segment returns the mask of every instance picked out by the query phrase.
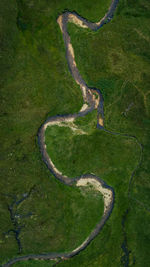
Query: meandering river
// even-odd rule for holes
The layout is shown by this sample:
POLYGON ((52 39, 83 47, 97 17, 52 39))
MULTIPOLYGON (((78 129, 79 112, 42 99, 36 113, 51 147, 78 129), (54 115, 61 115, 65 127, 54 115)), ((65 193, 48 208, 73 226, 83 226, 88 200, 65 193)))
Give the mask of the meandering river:
MULTIPOLYGON (((97 128, 108 132, 112 134, 115 134, 127 136, 131 138, 135 138, 142 150, 142 145, 138 142, 135 136, 131 136, 127 134, 113 133, 108 130, 107 131, 104 127, 103 96, 100 90, 93 88, 89 88, 79 72, 75 60, 74 50, 72 46, 70 37, 67 30, 67 23, 70 22, 75 24, 83 28, 88 28, 94 31, 96 31, 113 18, 113 15, 119 1, 120 0, 113 0, 108 11, 105 15, 100 21, 96 23, 90 22, 74 12, 64 12, 58 17, 57 22, 60 27, 65 45, 66 51, 66 57, 68 64, 69 69, 74 79, 79 86, 82 92, 84 104, 80 111, 78 113, 65 115, 61 115, 48 118, 40 128, 38 132, 38 141, 43 160, 47 166, 54 176, 67 186, 71 186, 74 185, 80 187, 91 185, 93 186, 94 190, 96 190, 103 195, 104 203, 104 212, 99 222, 91 232, 90 234, 83 243, 72 251, 67 253, 52 253, 33 255, 20 256, 11 260, 2 266, 8 267, 19 261, 26 261, 30 259, 35 259, 54 260, 58 259, 63 260, 70 258, 76 255, 86 248, 93 239, 98 235, 105 223, 109 217, 112 211, 114 203, 114 196, 115 196, 113 188, 105 183, 101 178, 96 176, 92 174, 85 175, 81 175, 80 177, 71 178, 63 175, 55 166, 47 152, 45 141, 45 132, 46 128, 53 125, 57 125, 62 127, 62 124, 68 125, 70 128, 69 124, 74 122, 76 118, 84 116, 93 110, 97 108, 98 115, 97 124, 97 128)), ((138 167, 140 163, 140 160, 138 164, 136 167, 138 167)), ((133 173, 134 176, 135 169, 133 173)))

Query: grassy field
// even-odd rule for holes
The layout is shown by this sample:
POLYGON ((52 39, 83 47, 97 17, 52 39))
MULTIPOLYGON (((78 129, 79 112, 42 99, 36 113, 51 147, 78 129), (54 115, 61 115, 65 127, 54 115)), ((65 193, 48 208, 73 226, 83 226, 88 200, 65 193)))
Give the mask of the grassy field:
MULTIPOLYGON (((101 197, 93 192, 85 191, 75 187, 69 188, 58 182, 48 170, 42 161, 37 142, 37 131, 46 118, 58 114, 65 114, 77 112, 82 106, 82 96, 80 90, 69 73, 65 55, 65 49, 61 33, 56 21, 58 14, 67 9, 71 11, 75 10, 81 15, 94 22, 104 15, 111 0, 81 1, 49 1, 45 0, 33 1, 24 1, 5 0, 0 2, 2 17, 0 30, 2 35, 1 52, 1 124, 0 141, 1 145, 0 158, 1 178, 0 201, 0 264, 18 255, 18 248, 13 232, 8 235, 3 234, 13 227, 8 208, 13 199, 6 194, 16 195, 18 199, 35 185, 35 189, 29 198, 15 208, 17 213, 22 214, 33 213, 30 217, 19 219, 19 224, 24 226, 19 237, 23 247, 22 255, 55 251, 69 251, 79 245, 87 236, 101 217, 103 210, 103 202, 101 197)), ((122 266, 149 267, 150 231, 149 227, 150 219, 149 205, 150 201, 150 182, 149 178, 150 162, 149 157, 150 143, 149 139, 150 123, 149 115, 150 107, 150 93, 149 89, 150 79, 150 54, 149 49, 150 33, 149 26, 150 4, 148 0, 120 0, 116 13, 112 21, 97 32, 81 29, 72 24, 68 24, 68 29, 74 49, 77 65, 83 77, 89 86, 100 88, 104 97, 105 125, 107 129, 135 135, 143 145, 144 149, 142 164, 136 173, 131 185, 131 197, 128 199, 128 185, 131 173, 136 165, 140 155, 140 149, 134 140, 125 137, 113 136, 96 129, 96 112, 76 121, 77 126, 87 132, 86 136, 73 133, 68 127, 59 128, 55 126, 47 129, 46 138, 49 153, 57 168, 65 174, 72 177, 91 172, 99 176, 115 189, 115 205, 111 216, 102 231, 86 250, 74 258, 58 264, 62 266, 117 267, 122 266), (125 239, 125 233, 127 246, 129 253, 129 260, 125 255, 122 245, 125 239), (129 210, 125 220, 123 229, 122 219, 127 209, 129 210)), ((51 266, 51 262, 43 261, 32 261, 24 263, 18 263, 13 266, 51 266)))

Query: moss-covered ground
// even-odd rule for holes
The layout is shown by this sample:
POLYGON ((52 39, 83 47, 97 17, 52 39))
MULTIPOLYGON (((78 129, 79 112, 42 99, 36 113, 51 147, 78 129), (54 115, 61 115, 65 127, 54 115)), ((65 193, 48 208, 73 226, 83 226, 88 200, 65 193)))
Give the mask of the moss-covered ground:
MULTIPOLYGON (((16 207, 18 214, 32 213, 32 215, 19 220, 20 225, 24 225, 21 231, 20 238, 23 248, 22 255, 55 251, 69 251, 79 245, 93 228, 103 213, 103 202, 101 197, 94 193, 74 187, 68 187, 55 180, 53 176, 42 161, 37 142, 37 131, 46 118, 58 114, 65 114, 77 112, 82 107, 82 97, 80 89, 71 76, 69 72, 65 56, 65 50, 60 29, 56 22, 57 15, 66 9, 77 12, 90 20, 96 21, 103 16, 110 4, 110 0, 82 1, 53 1, 44 0, 34 1, 5 0, 0 2, 1 18, 1 91, 1 124, 0 141, 1 145, 0 156, 1 179, 0 196, 0 264, 18 255, 18 248, 13 232, 8 235, 3 234, 13 227, 8 208, 13 199, 6 194, 15 195, 19 198, 34 186, 34 190, 29 198, 16 207)), ((85 135, 77 135, 68 128, 48 127, 46 134, 46 140, 49 154, 59 170, 72 177, 86 173, 95 173, 115 189, 115 205, 111 216, 102 231, 90 245, 79 255, 67 261, 59 263, 60 266, 118 267, 123 266, 149 267, 150 258, 149 254, 150 246, 150 180, 149 176, 150 166, 149 156, 150 144, 149 138, 150 124, 149 114, 150 108, 150 52, 149 48, 150 34, 149 26, 150 4, 148 0, 120 0, 116 13, 112 21, 97 32, 93 32, 69 24, 68 28, 75 53, 77 65, 83 77, 89 86, 101 89, 104 97, 105 127, 110 130, 135 135, 142 144, 144 149, 142 163, 137 171, 131 184, 131 195, 128 199, 128 185, 131 174, 137 163, 140 156, 140 149, 136 142, 128 137, 114 136, 96 129, 96 113, 94 112, 86 117, 78 119, 75 124, 89 134, 85 135), (129 259, 122 248, 125 237, 126 232, 126 243, 129 254, 129 259), (123 229, 122 219, 127 209, 129 210, 125 220, 123 229)), ((51 266, 51 262, 43 261, 30 261, 15 264, 14 266, 51 266)))

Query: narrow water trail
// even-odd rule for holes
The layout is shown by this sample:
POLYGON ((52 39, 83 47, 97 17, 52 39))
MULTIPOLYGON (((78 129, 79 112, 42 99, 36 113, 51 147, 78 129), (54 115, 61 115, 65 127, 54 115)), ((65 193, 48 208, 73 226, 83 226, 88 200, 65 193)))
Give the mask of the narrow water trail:
MULTIPOLYGON (((43 160, 49 169, 57 179, 63 183, 68 186, 79 186, 77 187, 92 185, 94 189, 99 192, 103 195, 104 203, 104 212, 102 217, 99 222, 95 227, 90 234, 86 239, 81 245, 70 252, 65 253, 52 253, 33 255, 27 255, 18 257, 11 260, 2 266, 7 267, 19 261, 26 261, 32 259, 57 260, 61 261, 72 257, 78 254, 87 247, 92 240, 98 235, 111 213, 113 208, 115 195, 114 190, 111 186, 107 185, 101 178, 96 176, 92 174, 81 175, 80 177, 71 178, 64 175, 56 168, 49 155, 46 148, 45 139, 45 132, 48 127, 55 125, 62 126, 62 124, 66 124, 72 123, 72 126, 76 118, 84 116, 95 109, 97 109, 98 116, 97 119, 97 128, 105 131, 111 134, 127 136, 136 140, 142 149, 142 145, 138 141, 135 136, 131 136, 127 134, 117 133, 104 129, 103 97, 100 90, 93 88, 89 88, 88 86, 80 74, 75 61, 74 51, 72 46, 70 37, 67 31, 67 23, 71 22, 83 28, 88 28, 94 31, 96 31, 113 18, 113 15, 119 1, 120 0, 113 0, 108 11, 105 15, 100 21, 96 23, 90 22, 80 16, 74 12, 65 12, 58 17, 57 22, 59 24, 63 37, 66 49, 66 56, 68 64, 69 69, 75 81, 79 85, 83 95, 84 105, 78 113, 65 115, 61 115, 48 118, 40 128, 38 132, 38 141, 43 160)), ((134 170, 131 177, 130 182, 131 184, 135 170, 134 170)), ((141 157, 138 164, 136 167, 137 168, 141 162, 141 157)))

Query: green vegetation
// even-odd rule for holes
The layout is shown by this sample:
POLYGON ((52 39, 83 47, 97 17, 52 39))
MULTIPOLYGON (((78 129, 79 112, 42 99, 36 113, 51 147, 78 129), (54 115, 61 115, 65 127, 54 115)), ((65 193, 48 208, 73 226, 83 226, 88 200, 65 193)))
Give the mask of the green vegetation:
MULTIPOLYGON (((129 179, 125 179, 126 174, 128 178, 137 163, 139 158, 139 154, 140 150, 135 141, 131 139, 113 135, 95 129, 92 134, 88 135, 89 134, 78 135, 74 134, 77 132, 72 133, 71 129, 64 127, 54 126, 52 127, 48 127, 46 133, 46 140, 47 150, 53 162, 55 162, 55 166, 64 174, 71 177, 79 176, 85 173, 94 173, 101 176, 105 181, 105 177, 111 175, 113 180, 114 173, 116 177, 118 171, 118 180, 116 184, 121 182, 127 184, 129 179)), ((115 176, 115 180, 117 179, 115 176)))
MULTIPOLYGON (((65 56, 65 50, 60 29, 56 22, 57 15, 66 9, 77 12, 90 20, 96 21, 104 15, 111 0, 81 1, 50 1, 44 0, 34 1, 5 0, 0 2, 2 17, 0 30, 2 35, 1 54, 1 72, 2 76, 1 87, 1 131, 0 135, 1 149, 1 186, 0 193, 7 194, 14 194, 19 198, 35 184, 35 190, 31 196, 18 207, 18 212, 22 214, 33 212, 32 217, 20 219, 20 223, 25 225, 21 232, 20 237, 23 248, 23 254, 42 253, 52 251, 69 251, 79 245, 93 228, 102 214, 103 208, 103 203, 100 195, 74 187, 67 187, 56 180, 42 161, 37 142, 37 130, 48 116, 78 112, 82 105, 82 97, 80 89, 71 76, 69 72, 65 56)), ((95 33, 69 23, 68 28, 75 53, 76 62, 83 77, 89 86, 100 88, 104 97, 105 125, 107 129, 137 136, 144 148, 143 158, 141 167, 136 171, 131 187, 131 199, 127 193, 129 179, 132 171, 136 165, 140 155, 140 148, 133 139, 111 135, 96 129, 96 111, 74 122, 83 130, 88 131, 88 135, 78 135, 66 127, 48 127, 46 134, 46 140, 49 154, 59 170, 72 177, 91 172, 98 175, 115 189, 115 204, 112 215, 97 238, 79 255, 67 261, 59 263, 60 266, 121 267, 121 258, 124 254, 121 246, 124 239, 122 228, 122 217, 128 207, 129 211, 125 224, 129 254, 129 266, 148 267, 150 260, 149 256, 150 242, 150 214, 148 210, 150 201, 149 160, 150 142, 148 136, 150 128, 149 119, 150 104, 149 77, 150 63, 149 45, 150 35, 149 24, 150 4, 148 0, 120 0, 117 11, 112 21, 95 33)), ((13 232, 9 236, 2 234, 13 227, 7 205, 12 202, 12 198, 5 195, 0 194, 0 262, 2 263, 18 255, 18 248, 13 232)), ((14 266, 51 266, 51 262, 41 261, 30 261, 15 264, 14 266)))
POLYGON ((29 266, 33 267, 37 266, 48 267, 53 267, 56 262, 57 261, 53 261, 45 260, 46 261, 40 260, 42 261, 34 260, 29 260, 31 261, 20 262, 16 263, 15 266, 16 267, 29 267, 29 266))

